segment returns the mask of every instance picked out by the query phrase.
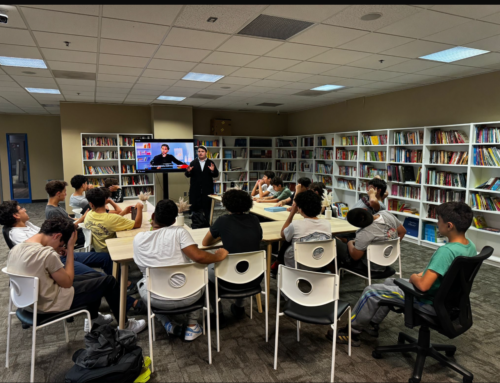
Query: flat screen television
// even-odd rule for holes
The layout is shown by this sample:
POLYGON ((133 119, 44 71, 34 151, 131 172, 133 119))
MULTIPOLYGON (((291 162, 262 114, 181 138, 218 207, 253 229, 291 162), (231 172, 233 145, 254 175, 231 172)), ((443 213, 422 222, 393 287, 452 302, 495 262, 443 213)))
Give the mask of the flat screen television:
POLYGON ((135 145, 136 169, 137 173, 157 173, 180 172, 184 172, 194 158, 194 139, 135 139, 135 145))

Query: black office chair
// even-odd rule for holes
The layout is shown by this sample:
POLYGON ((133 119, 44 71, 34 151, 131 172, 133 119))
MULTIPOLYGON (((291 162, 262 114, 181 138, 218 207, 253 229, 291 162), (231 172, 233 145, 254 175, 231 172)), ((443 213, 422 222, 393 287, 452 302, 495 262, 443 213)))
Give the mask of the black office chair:
POLYGON ((11 241, 10 236, 10 232, 12 229, 12 227, 4 226, 3 225, 2 231, 4 238, 5 241, 10 250, 11 249, 16 245, 11 241))
POLYGON ((398 307, 391 301, 382 302, 396 312, 404 312, 405 318, 405 326, 411 328, 420 326, 418 340, 400 331, 397 345, 391 346, 379 346, 373 351, 372 356, 377 359, 382 358, 382 353, 389 352, 416 352, 417 356, 412 377, 408 379, 410 383, 419 383, 422 377, 426 356, 434 359, 462 375, 464 383, 471 383, 473 379, 473 374, 447 358, 437 351, 444 351, 449 358, 456 353, 456 346, 430 343, 430 328, 452 339, 466 332, 473 325, 471 306, 469 297, 474 279, 483 261, 491 256, 494 248, 486 245, 478 256, 472 257, 456 257, 443 279, 440 287, 435 295, 433 305, 436 312, 435 316, 424 313, 414 308, 414 298, 425 298, 425 294, 417 289, 410 283, 401 279, 395 280, 395 284, 405 292, 405 304, 398 307))

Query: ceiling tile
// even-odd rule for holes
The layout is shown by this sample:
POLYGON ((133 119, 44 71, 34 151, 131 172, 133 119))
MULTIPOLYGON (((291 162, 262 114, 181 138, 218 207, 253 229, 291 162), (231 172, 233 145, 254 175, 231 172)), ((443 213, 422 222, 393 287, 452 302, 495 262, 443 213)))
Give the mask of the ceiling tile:
POLYGON ((350 78, 355 78, 359 76, 373 71, 371 69, 361 68, 346 66, 342 66, 340 67, 339 67, 323 73, 325 75, 336 76, 350 78))
POLYGON ((107 93, 124 94, 124 95, 128 94, 131 90, 131 84, 121 83, 119 83, 127 86, 123 88, 118 87, 117 88, 115 83, 109 83, 101 81, 99 81, 99 84, 109 84, 113 85, 113 87, 109 86, 102 86, 100 85, 96 87, 97 92, 102 93, 107 93))
POLYGON ((271 90, 267 93, 271 94, 284 95, 289 95, 295 93, 297 93, 297 89, 281 88, 277 88, 272 90, 271 90))
POLYGON ((0 44, 0 51, 2 56, 13 57, 23 58, 27 58, 42 59, 42 57, 37 47, 18 46, 14 45, 0 44))
POLYGON ((85 80, 65 79, 56 79, 57 83, 61 85, 66 85, 85 86, 95 86, 95 81, 91 80, 85 80))
POLYGON ((127 97, 127 99, 146 100, 148 100, 152 101, 158 97, 161 93, 162 92, 158 92, 158 93, 153 95, 149 94, 150 95, 140 94, 130 93, 127 97))
POLYGON ((401 45, 411 42, 412 40, 407 38, 396 36, 387 35, 376 33, 371 33, 341 46, 341 48, 350 49, 354 50, 367 52, 378 53, 395 47, 401 45))
POLYGON ((232 76, 237 77, 248 77, 258 79, 263 79, 276 73, 278 72, 271 70, 258 69, 250 68, 241 68, 236 71, 232 73, 232 76))
POLYGON ((364 74, 356 77, 359 79, 362 79, 376 81, 382 81, 396 77, 403 75, 401 74, 403 73, 388 71, 379 70, 375 71, 372 71, 369 73, 364 74))
POLYGON ((200 89, 191 88, 187 88, 183 87, 174 86, 167 89, 167 90, 162 93, 162 95, 188 97, 200 91, 200 89))
POLYGON ((63 91, 65 98, 68 97, 75 98, 79 97, 84 98, 94 98, 94 92, 92 91, 79 91, 69 90, 67 91, 63 91))
POLYGON ((391 24, 397 21, 421 11, 420 9, 406 5, 395 5, 397 4, 386 5, 376 4, 362 5, 357 4, 345 9, 334 16, 324 21, 324 23, 338 26, 342 26, 365 30, 374 31, 391 24), (384 16, 375 20, 367 21, 361 19, 361 17, 370 13, 380 13, 384 16))
POLYGON ((168 60, 158 59, 153 59, 148 66, 148 68, 153 69, 167 70, 185 72, 189 72, 192 68, 196 66, 196 63, 183 61, 168 60))
POLYGON ((88 92, 91 91, 93 92, 95 90, 95 86, 86 86, 70 85, 60 84, 59 87, 63 92, 66 91, 88 92))
POLYGON ((163 44, 164 45, 176 46, 192 48, 209 49, 213 50, 230 37, 229 35, 223 34, 179 28, 173 27, 169 33, 163 44))
POLYGON ((401 88, 405 86, 404 85, 396 84, 397 83, 381 82, 375 82, 371 84, 362 85, 367 88, 384 89, 389 89, 396 90, 401 88))
POLYGON ((476 4, 472 5, 434 5, 431 9, 438 11, 457 15, 475 19, 484 17, 495 13, 500 11, 500 5, 496 4, 476 4))
POLYGON ((15 29, 9 28, 11 29, 5 29, 1 30, 0 35, 0 43, 5 44, 19 45, 28 46, 36 46, 28 30, 15 29))
POLYGON ((97 79, 100 81, 122 82, 127 83, 133 83, 137 80, 137 76, 126 76, 122 75, 104 74, 99 73, 97 79))
POLYGON ((176 80, 182 78, 185 74, 185 72, 181 72, 167 71, 150 69, 146 69, 143 74, 142 77, 149 77, 163 79, 167 79, 176 80))
POLYGON ((283 70, 288 68, 296 64, 300 63, 300 61, 294 60, 265 57, 260 57, 246 66, 248 67, 262 69, 279 70, 283 70))
POLYGON ((52 76, 49 70, 45 69, 28 68, 14 67, 2 67, 3 70, 7 73, 11 75, 17 75, 22 76, 29 75, 37 77, 48 77, 52 78, 52 76), (22 72, 31 72, 29 73, 24 73, 22 72))
POLYGON ((328 85, 326 84, 333 85, 340 84, 340 81, 344 80, 344 78, 332 76, 319 75, 315 75, 307 78, 301 82, 304 82, 316 84, 316 86, 321 85, 328 85))
POLYGON ((233 36, 217 49, 217 51, 221 51, 237 53, 249 54, 258 55, 262 55, 268 52, 284 43, 281 42, 270 40, 237 36, 233 36))
POLYGON ((500 53, 489 53, 467 59, 458 61, 456 64, 469 66, 473 67, 496 68, 500 68, 500 53))
POLYGON ((149 60, 148 58, 136 57, 116 55, 106 54, 99 54, 99 64, 105 65, 118 66, 130 67, 139 68, 144 68, 149 60))
POLYGON ((259 57, 258 56, 238 54, 234 53, 218 52, 213 52, 207 57, 202 61, 205 63, 227 65, 244 66, 259 57))
MULTIPOLYGON (((500 12, 489 15, 483 18, 482 17, 482 21, 492 22, 493 23, 500 24, 500 12)), ((9 19, 9 23, 10 25, 10 21, 9 19)))
POLYGON ((159 44, 162 40, 168 30, 168 27, 164 26, 142 23, 112 19, 106 18, 102 18, 101 37, 103 38, 148 43, 159 44))
POLYGON ((421 38, 456 26, 468 22, 470 19, 427 10, 426 10, 405 18, 399 21, 381 29, 378 32, 414 38, 421 38))
POLYGON ((98 16, 99 12, 99 5, 65 5, 61 4, 53 5, 40 5, 26 5, 26 7, 32 8, 36 8, 55 11, 73 13, 89 15, 94 16, 98 16))
POLYGON ((49 87, 53 88, 57 88, 57 85, 54 79, 49 77, 44 77, 22 76, 12 76, 13 79, 18 82, 21 86, 26 87, 30 87, 35 84, 40 85, 38 86, 33 86, 34 87, 45 88, 49 87))
POLYGON ((182 5, 158 5, 148 4, 147 6, 141 5, 125 5, 122 4, 118 5, 103 5, 103 17, 147 23, 165 25, 172 25, 172 24, 182 7, 182 5))
POLYGON ((36 31, 33 32, 39 46, 43 48, 49 48, 69 50, 83 51, 92 52, 97 52, 97 38, 55 33, 43 32, 36 31), (65 41, 69 41, 70 45, 66 48, 65 41))
POLYGON ((95 73, 96 71, 96 65, 94 64, 90 64, 71 62, 48 61, 47 63, 51 70, 77 71, 80 72, 88 72, 95 73))
POLYGON ((485 50, 490 51, 500 51, 500 35, 496 35, 488 38, 469 43, 465 44, 468 47, 485 50))
MULTIPOLYGON (((158 45, 123 41, 101 39, 100 46, 100 52, 103 53, 114 54, 128 56, 151 57, 155 51, 158 45)), ((122 66, 128 66, 127 64, 122 66)))
POLYGON ((282 71, 284 72, 279 72, 275 74, 268 77, 266 78, 270 80, 287 81, 292 81, 290 82, 300 81, 305 79, 311 76, 311 74, 307 73, 298 73, 286 72, 282 71))
POLYGON ((112 74, 129 76, 133 76, 137 77, 141 74, 142 70, 141 68, 121 67, 117 66, 99 65, 99 74, 112 74))
POLYGON ((84 36, 97 37, 98 33, 98 17, 85 15, 68 13, 51 11, 31 8, 21 7, 23 13, 30 27, 34 31, 40 31, 51 32, 84 36))
POLYGON ((491 70, 463 66, 450 64, 445 64, 432 68, 428 69, 418 72, 418 74, 438 76, 457 77, 461 77, 473 75, 490 72, 491 70))
POLYGON ((152 78, 144 77, 144 74, 137 82, 136 86, 140 84, 149 85, 163 85, 168 86, 172 85, 177 81, 174 79, 166 79, 152 78))
POLYGON ((294 72, 312 74, 319 74, 335 68, 339 66, 337 65, 319 63, 307 62, 303 62, 297 65, 288 68, 289 73, 290 72, 294 72))
POLYGON ((218 81, 217 83, 219 84, 240 85, 244 86, 245 85, 249 85, 259 81, 258 79, 254 78, 236 77, 230 76, 226 76, 218 81))
POLYGON ((316 22, 320 22, 350 6, 348 5, 331 4, 313 5, 314 4, 293 5, 289 4, 285 5, 278 5, 274 4, 266 8, 263 14, 299 20, 316 22))
POLYGON ((441 80, 442 78, 434 76, 425 75, 417 73, 415 74, 408 74, 391 79, 387 82, 401 83, 408 84, 429 84, 434 83, 441 80))
POLYGON ((358 86, 363 86, 368 85, 373 83, 373 81, 357 79, 343 79, 339 81, 338 80, 337 84, 340 85, 357 87, 358 86))
POLYGON ((379 54, 375 54, 370 56, 363 59, 352 62, 349 66, 354 66, 364 68, 380 70, 378 69, 384 69, 390 66, 404 62, 409 59, 379 54))
POLYGON ((191 70, 192 72, 201 73, 211 74, 222 75, 226 76, 232 73, 239 68, 234 66, 217 65, 201 63, 197 65, 191 70))
POLYGON ((344 65, 371 55, 370 53, 346 50, 334 48, 324 53, 309 59, 309 61, 315 62, 335 64, 344 65))
POLYGON ((252 84, 255 86, 262 86, 266 87, 279 88, 283 86, 291 84, 292 82, 283 81, 279 81, 268 79, 264 79, 266 80, 261 80, 252 84))
POLYGON ((208 99, 194 99, 186 98, 186 99, 180 102, 179 105, 199 106, 202 105, 209 103, 211 101, 208 99))
POLYGON ((81 63, 96 64, 96 53, 87 52, 69 51, 53 49, 45 48, 41 48, 42 51, 45 57, 48 61, 65 61, 70 62, 81 63))
POLYGON ((285 88, 286 89, 294 89, 299 91, 300 90, 307 90, 317 87, 317 83, 309 83, 301 82, 297 82, 284 86, 283 88, 279 88, 281 89, 285 88))
POLYGON ((417 59, 413 60, 409 60, 402 63, 390 66, 386 69, 397 72, 412 73, 420 71, 441 65, 443 63, 426 60, 420 60, 417 59))
POLYGON ((495 35, 500 34, 500 25, 498 25, 480 21, 471 21, 432 35, 426 36, 426 40, 456 45, 460 45, 486 38, 495 35))
POLYGON ((216 95, 221 96, 226 95, 232 92, 232 90, 216 90, 205 88, 205 89, 198 91, 197 95, 198 94, 209 95, 216 95))
POLYGON ((216 90, 228 92, 233 92, 244 87, 244 85, 224 84, 219 82, 212 84, 205 88, 208 91, 212 90, 216 90), (223 89, 225 88, 230 88, 228 89, 223 89))
POLYGON ((212 52, 210 50, 186 48, 169 46, 161 46, 155 55, 155 58, 162 59, 170 59, 186 61, 199 62, 203 60, 207 56, 212 52))
POLYGON ((194 81, 184 80, 178 80, 173 86, 182 88, 186 88, 203 89, 211 85, 211 83, 205 82, 194 81))
POLYGON ((290 39, 292 42, 329 47, 336 47, 367 34, 369 32, 352 29, 320 24, 312 27, 297 36, 290 39))
POLYGON ((270 87, 258 87, 253 85, 249 85, 238 90, 238 92, 242 92, 259 93, 264 93, 273 89, 275 88, 270 87))
POLYGON ((414 41, 388 50, 383 52, 385 54, 398 56, 410 58, 416 58, 424 56, 433 53, 452 48, 454 47, 451 45, 425 41, 419 41, 414 41))
POLYGON ((318 55, 328 50, 328 48, 324 47, 320 47, 302 44, 290 43, 286 43, 267 53, 266 56, 272 57, 289 59, 306 60, 318 55))
POLYGON ((231 33, 235 33, 241 29, 247 21, 257 16, 257 15, 252 9, 239 9, 226 7, 222 5, 208 5, 186 5, 185 7, 175 22, 175 25, 181 27, 205 30, 214 32, 231 33), (206 22, 209 17, 215 17, 219 19, 215 22, 206 22))

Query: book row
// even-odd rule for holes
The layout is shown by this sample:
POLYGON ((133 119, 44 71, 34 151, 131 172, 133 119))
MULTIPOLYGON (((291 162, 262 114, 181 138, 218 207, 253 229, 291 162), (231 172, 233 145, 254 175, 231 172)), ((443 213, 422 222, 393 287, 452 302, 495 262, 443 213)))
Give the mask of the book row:
POLYGON ((422 198, 421 197, 421 188, 419 187, 414 187, 403 185, 392 184, 391 187, 391 195, 393 196, 397 196, 405 198, 418 199, 422 198))
POLYGON ((276 170, 289 171, 296 171, 296 163, 294 162, 282 162, 278 160, 276 162, 276 170))
POLYGON ((97 174, 118 174, 118 168, 115 166, 85 166, 84 169, 84 174, 88 175, 97 174))
POLYGON ((429 160, 431 164, 440 164, 461 165, 468 165, 468 152, 464 151, 457 152, 440 150, 442 151, 430 151, 430 156, 429 160))
POLYGON ((317 162, 315 171, 316 173, 325 174, 331 174, 332 172, 332 165, 330 164, 321 163, 317 162))
POLYGON ((356 181, 354 180, 345 179, 341 178, 339 178, 338 177, 337 182, 338 187, 351 190, 355 190, 356 181))
POLYGON ((297 151, 295 150, 287 150, 279 149, 281 150, 276 150, 276 157, 279 158, 297 158, 297 151))
POLYGON ((357 158, 357 151, 353 150, 346 150, 337 148, 336 151, 336 160, 356 160, 357 158))
POLYGON ((435 129, 430 132, 430 144, 461 144, 469 142, 468 137, 466 133, 458 130, 443 131, 439 129, 435 129))
POLYGON ((424 132, 422 131, 418 131, 416 132, 395 132, 394 135, 394 140, 393 144, 396 145, 419 145, 423 144, 423 138, 424 132))
POLYGON ((413 163, 422 163, 422 150, 416 150, 397 148, 390 148, 390 162, 413 163))
POLYGON ((475 192, 471 192, 470 197, 470 206, 475 209, 489 211, 500 211, 500 197, 494 197, 490 195, 486 195, 475 192))
POLYGON ((356 136, 344 136, 346 137, 341 137, 341 144, 344 145, 358 145, 358 137, 356 136))
POLYGON ((417 174, 415 174, 415 170, 413 166, 391 165, 387 165, 388 176, 387 181, 402 182, 412 182, 419 183, 421 182, 420 178, 421 170, 420 166, 417 170, 417 174))
POLYGON ((339 175, 350 176, 356 177, 357 174, 356 167, 352 166, 339 166, 339 175))
POLYGON ((84 160, 100 160, 117 159, 118 155, 117 151, 92 151, 84 150, 84 160))
POLYGON ((219 140, 209 141, 196 140, 195 142, 195 146, 199 146, 202 145, 207 147, 211 147, 216 146, 214 147, 220 146, 220 142, 219 140))
POLYGON ((440 203, 451 202, 465 202, 466 195, 465 191, 446 190, 435 188, 428 188, 426 195, 427 199, 425 200, 428 202, 436 202, 440 203))
POLYGON ((315 150, 315 158, 318 159, 333 159, 334 152, 333 149, 329 150, 325 149, 317 148, 315 150))
POLYGON ((368 133, 363 133, 362 140, 362 145, 387 145, 387 135, 377 135, 373 136, 368 133))
POLYGON ((126 165, 122 164, 121 167, 121 172, 124 173, 136 173, 136 166, 134 165, 126 165))
POLYGON ((137 185, 147 185, 151 184, 148 175, 142 175, 138 176, 131 176, 133 177, 127 176, 122 176, 122 183, 121 181, 122 186, 137 185))
POLYGON ((103 137, 82 137, 82 145, 85 146, 117 146, 117 139, 115 138, 103 137))
POLYGON ((377 152, 368 151, 364 153, 364 160, 366 161, 370 161, 381 162, 386 161, 386 153, 385 151, 381 151, 377 152))
POLYGON ((276 146, 279 147, 296 147, 297 145, 297 139, 285 139, 277 138, 276 141, 276 146))
POLYGON ((373 178, 378 175, 379 176, 386 181, 387 177, 387 170, 385 169, 378 169, 370 165, 365 164, 361 164, 363 165, 360 165, 360 176, 364 178, 373 178))
POLYGON ((432 185, 457 187, 466 188, 467 184, 467 173, 454 173, 432 169, 427 169, 427 184, 432 185))
POLYGON ((481 127, 479 126, 475 128, 476 138, 475 142, 478 143, 500 143, 500 127, 481 127))
POLYGON ((494 147, 479 147, 473 146, 473 164, 483 166, 500 166, 500 148, 494 147))
POLYGON ((132 197, 139 196, 141 192, 144 193, 151 193, 151 195, 154 195, 154 188, 149 186, 147 187, 125 188, 123 191, 125 197, 132 197))

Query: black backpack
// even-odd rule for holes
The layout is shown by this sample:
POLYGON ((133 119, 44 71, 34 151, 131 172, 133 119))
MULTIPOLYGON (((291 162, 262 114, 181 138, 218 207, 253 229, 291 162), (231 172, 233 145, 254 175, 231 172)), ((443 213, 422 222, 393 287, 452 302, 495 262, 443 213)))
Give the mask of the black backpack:
POLYGON ((194 211, 192 214, 191 219, 192 223, 191 224, 191 228, 194 229, 205 228, 210 226, 207 220, 204 215, 201 211, 194 211))

